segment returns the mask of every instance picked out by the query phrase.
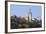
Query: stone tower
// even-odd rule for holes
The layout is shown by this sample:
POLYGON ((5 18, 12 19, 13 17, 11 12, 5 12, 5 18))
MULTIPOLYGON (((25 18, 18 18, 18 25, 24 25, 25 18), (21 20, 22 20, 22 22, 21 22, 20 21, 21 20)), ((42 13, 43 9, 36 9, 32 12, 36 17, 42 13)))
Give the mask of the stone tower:
POLYGON ((32 20, 32 14, 31 10, 29 10, 28 15, 28 21, 31 22, 32 20))

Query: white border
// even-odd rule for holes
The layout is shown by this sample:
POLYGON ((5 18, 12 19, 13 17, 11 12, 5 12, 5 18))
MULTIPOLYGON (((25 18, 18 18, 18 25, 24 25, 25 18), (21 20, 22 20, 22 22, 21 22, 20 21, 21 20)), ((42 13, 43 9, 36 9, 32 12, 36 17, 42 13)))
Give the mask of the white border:
POLYGON ((28 3, 24 3, 12 2, 8 2, 8 32, 15 32, 26 31, 31 31, 40 30, 44 30, 44 4, 36 4, 28 3), (10 29, 10 4, 21 5, 35 5, 43 7, 42 8, 42 28, 32 28, 20 29, 10 29))

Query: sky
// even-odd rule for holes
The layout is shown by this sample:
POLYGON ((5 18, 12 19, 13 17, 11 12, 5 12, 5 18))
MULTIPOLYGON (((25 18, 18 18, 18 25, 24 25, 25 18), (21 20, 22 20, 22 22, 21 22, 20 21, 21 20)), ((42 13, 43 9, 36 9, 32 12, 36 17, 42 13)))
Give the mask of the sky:
POLYGON ((36 18, 42 15, 42 10, 41 6, 31 5, 19 5, 11 4, 10 7, 10 12, 11 16, 14 15, 19 16, 23 16, 29 12, 29 9, 32 13, 32 18, 36 18))

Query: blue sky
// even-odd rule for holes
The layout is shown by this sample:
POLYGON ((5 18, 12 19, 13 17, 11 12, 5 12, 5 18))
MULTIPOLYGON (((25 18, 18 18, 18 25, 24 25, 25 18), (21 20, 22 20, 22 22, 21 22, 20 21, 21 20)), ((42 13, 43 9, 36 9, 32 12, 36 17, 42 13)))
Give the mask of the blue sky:
POLYGON ((29 5, 19 5, 11 4, 10 7, 10 12, 11 16, 14 15, 21 16, 26 14, 29 10, 30 9, 32 13, 32 17, 35 18, 36 18, 42 15, 42 10, 41 6, 29 5))

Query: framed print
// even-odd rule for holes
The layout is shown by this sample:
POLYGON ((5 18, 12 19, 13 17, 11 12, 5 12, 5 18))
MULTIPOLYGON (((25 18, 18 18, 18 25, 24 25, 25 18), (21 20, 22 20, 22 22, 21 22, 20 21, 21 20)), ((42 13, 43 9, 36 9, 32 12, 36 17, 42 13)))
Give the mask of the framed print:
POLYGON ((30 2, 18 1, 6 1, 5 4, 5 32, 16 32, 14 33, 19 32, 34 32, 41 31, 45 31, 45 3, 37 2, 30 2))

